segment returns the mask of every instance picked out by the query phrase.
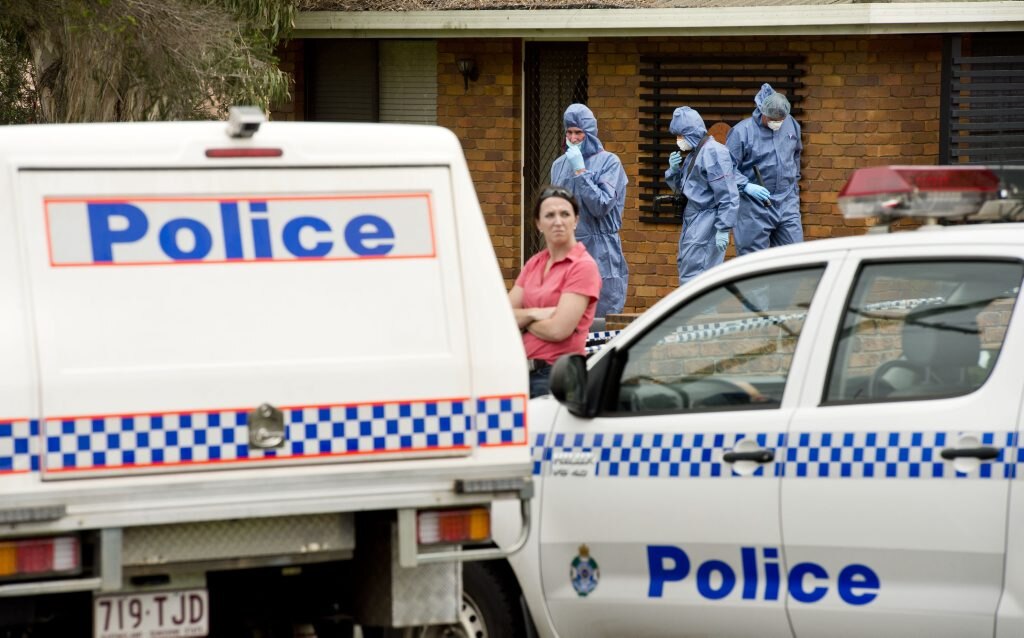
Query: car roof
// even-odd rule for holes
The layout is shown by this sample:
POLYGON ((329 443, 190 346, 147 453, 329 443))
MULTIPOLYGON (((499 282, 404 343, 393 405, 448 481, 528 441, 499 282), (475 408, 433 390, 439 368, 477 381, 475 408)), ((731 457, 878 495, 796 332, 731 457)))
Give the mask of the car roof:
POLYGON ((775 259, 788 255, 793 257, 825 252, 869 250, 902 247, 949 245, 953 246, 1017 244, 1024 241, 1024 223, 984 223, 946 226, 933 225, 911 230, 888 232, 868 232, 862 235, 806 241, 746 255, 742 259, 754 258, 775 259))

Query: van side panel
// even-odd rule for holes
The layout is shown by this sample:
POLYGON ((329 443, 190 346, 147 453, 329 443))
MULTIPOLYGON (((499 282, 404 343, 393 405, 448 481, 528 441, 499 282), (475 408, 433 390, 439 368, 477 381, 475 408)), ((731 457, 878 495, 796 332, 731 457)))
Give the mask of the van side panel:
MULTIPOLYGON (((0 486, 35 480, 31 473, 39 470, 39 422, 37 416, 38 401, 35 370, 32 364, 30 319, 26 314, 25 292, 23 287, 22 250, 18 243, 18 230, 13 207, 1 206, 0 211, 0 310, 0 380, 0 486)), ((0 192, 11 190, 6 175, 0 175, 0 192)))
POLYGON ((528 397, 526 359, 521 337, 512 314, 507 312, 509 302, 500 270, 493 256, 492 240, 486 226, 467 169, 463 166, 453 166, 454 192, 458 217, 459 250, 463 264, 486 264, 486 267, 464 268, 465 301, 468 309, 464 331, 468 338, 473 366, 474 387, 478 396, 488 397, 501 396, 507 409, 502 411, 501 418, 509 421, 515 427, 488 428, 486 422, 478 426, 486 433, 481 443, 487 447, 487 453, 515 459, 529 443, 529 425, 527 421, 526 405, 528 397), (509 394, 509 375, 516 379, 517 392, 509 394))

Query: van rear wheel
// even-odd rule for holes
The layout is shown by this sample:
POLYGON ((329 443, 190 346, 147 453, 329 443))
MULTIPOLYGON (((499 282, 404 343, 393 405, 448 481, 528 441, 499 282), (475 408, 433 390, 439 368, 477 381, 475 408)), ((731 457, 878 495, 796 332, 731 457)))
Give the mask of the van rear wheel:
POLYGON ((486 561, 465 563, 463 567, 463 594, 457 621, 455 624, 399 629, 364 629, 364 636, 376 638, 520 638, 527 635, 525 621, 519 602, 518 586, 486 561))

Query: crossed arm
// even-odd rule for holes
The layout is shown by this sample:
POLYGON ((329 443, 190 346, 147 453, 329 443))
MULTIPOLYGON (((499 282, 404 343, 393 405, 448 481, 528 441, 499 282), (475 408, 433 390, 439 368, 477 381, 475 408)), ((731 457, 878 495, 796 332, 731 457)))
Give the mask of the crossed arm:
POLYGON ((570 292, 563 292, 560 296, 557 305, 552 307, 523 308, 523 289, 515 285, 509 293, 509 299, 514 311, 520 331, 528 332, 545 341, 556 342, 565 340, 572 335, 585 311, 590 300, 587 296, 570 292))

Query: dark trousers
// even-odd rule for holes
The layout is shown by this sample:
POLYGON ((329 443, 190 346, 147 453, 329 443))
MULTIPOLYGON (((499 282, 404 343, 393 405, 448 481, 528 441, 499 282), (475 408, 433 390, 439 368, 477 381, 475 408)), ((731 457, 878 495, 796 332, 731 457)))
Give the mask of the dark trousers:
POLYGON ((549 394, 549 379, 552 367, 549 366, 542 369, 529 373, 530 397, 531 398, 549 394))

